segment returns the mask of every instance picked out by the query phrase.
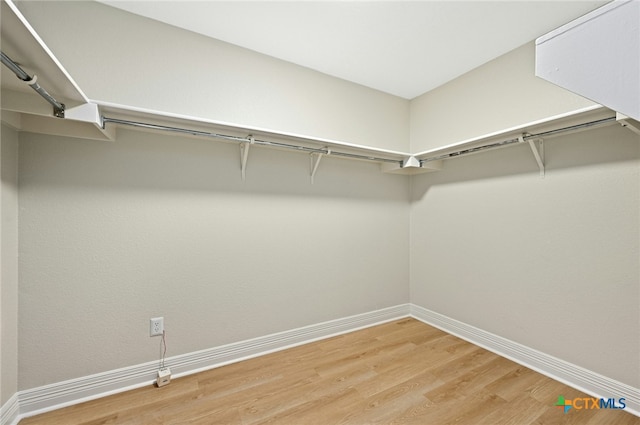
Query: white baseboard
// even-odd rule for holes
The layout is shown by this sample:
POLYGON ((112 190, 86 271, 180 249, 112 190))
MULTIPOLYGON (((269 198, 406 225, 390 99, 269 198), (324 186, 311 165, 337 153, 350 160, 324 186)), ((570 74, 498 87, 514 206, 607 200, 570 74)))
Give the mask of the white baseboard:
MULTIPOLYGON (((262 355, 409 316, 489 350, 575 388, 597 397, 625 397, 627 406, 625 410, 640 417, 640 389, 621 383, 575 365, 413 304, 403 304, 397 306, 321 323, 174 357, 167 359, 167 364, 171 367, 174 377, 180 377, 262 355)), ((14 425, 22 418, 151 384, 152 384, 159 364, 155 361, 147 363, 84 377, 18 392, 0 409, 1 417, 0 425, 14 425)))
MULTIPOLYGON (((213 348, 168 358, 165 363, 171 368, 173 377, 180 377, 281 350, 405 317, 409 316, 410 304, 404 304, 396 306, 325 322, 213 348)), ((158 361, 147 363, 52 384, 19 392, 17 398, 20 418, 28 417, 67 406, 152 384, 156 376, 158 361)))
POLYGON ((450 334, 454 335, 527 367, 572 387, 598 398, 626 398, 626 411, 640 417, 640 389, 631 386, 606 377, 589 370, 488 332, 416 305, 410 304, 410 316, 425 323, 438 328, 450 334))
POLYGON ((0 406, 0 425, 13 425, 18 423, 19 417, 19 408, 18 393, 14 393, 12 396, 4 405, 0 406))

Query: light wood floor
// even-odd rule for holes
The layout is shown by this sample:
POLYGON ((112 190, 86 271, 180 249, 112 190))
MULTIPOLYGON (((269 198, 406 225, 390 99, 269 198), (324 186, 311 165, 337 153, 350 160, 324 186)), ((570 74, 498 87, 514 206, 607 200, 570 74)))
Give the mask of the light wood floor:
POLYGON ((62 409, 20 421, 20 425, 88 425, 111 424, 133 425, 284 424, 306 425, 361 424, 531 424, 640 425, 640 418, 619 410, 571 410, 566 414, 554 405, 561 394, 567 399, 588 396, 510 361, 413 319, 404 319, 174 380, 164 388, 147 387, 62 409))

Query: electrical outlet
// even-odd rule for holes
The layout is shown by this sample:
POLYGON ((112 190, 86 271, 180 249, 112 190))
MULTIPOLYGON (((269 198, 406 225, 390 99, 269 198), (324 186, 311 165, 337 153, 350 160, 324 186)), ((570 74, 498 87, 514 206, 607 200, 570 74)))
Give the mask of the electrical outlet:
POLYGON ((158 317, 156 318, 151 318, 150 321, 150 335, 151 337, 155 336, 159 336, 163 334, 164 330, 164 318, 162 317, 158 317))
POLYGON ((171 377, 171 373, 170 369, 167 367, 160 369, 157 373, 157 377, 156 384, 159 388, 160 387, 164 386, 170 383, 171 377))

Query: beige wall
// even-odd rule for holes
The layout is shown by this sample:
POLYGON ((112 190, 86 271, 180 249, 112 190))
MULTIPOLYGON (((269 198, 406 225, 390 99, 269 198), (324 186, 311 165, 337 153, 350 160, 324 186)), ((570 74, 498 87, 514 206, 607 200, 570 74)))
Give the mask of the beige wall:
POLYGON ((535 45, 531 42, 479 67, 448 83, 412 100, 410 110, 410 152, 415 153, 422 152, 528 123, 589 106, 594 103, 534 76, 535 45))
MULTIPOLYGON (((616 125, 545 141, 547 176, 541 180, 530 148, 525 145, 449 160, 440 172, 412 178, 411 234, 411 302, 634 386, 640 386, 640 273, 639 136, 616 125)), ((592 105, 589 101, 534 77, 534 46, 531 42, 411 101, 411 151, 424 151, 592 105)))
MULTIPOLYGON (((245 182, 241 182, 237 145, 123 130, 114 143, 29 134, 20 134, 19 385, 20 390, 157 359, 158 339, 148 337, 148 318, 164 315, 171 356, 403 303, 411 302, 635 386, 640 386, 639 194, 639 136, 614 126, 546 141, 547 177, 541 180, 527 145, 447 161, 442 172, 411 177, 380 174, 377 165, 325 157, 312 186, 309 182, 309 160, 304 154, 252 148, 245 182)), ((21 2, 20 7, 90 98, 187 115, 386 148, 419 152, 592 105, 592 103, 533 77, 533 42, 410 102, 91 2, 21 2)), ((4 256, 18 253, 15 238, 6 239, 5 205, 15 212, 15 200, 5 204, 3 166, 2 402, 11 394, 14 377, 4 375, 6 356, 5 313, 15 320, 15 310, 4 308, 15 285, 5 286, 4 256)))
POLYGON ((1 129, 0 150, 0 174, 1 178, 0 195, 0 288, 0 333, 1 337, 0 346, 0 405, 4 404, 17 391, 18 379, 18 237, 18 136, 17 132, 3 124, 1 129))
POLYGON ((414 177, 411 216, 411 299, 413 303, 636 387, 640 387, 640 202, 640 137, 617 125, 545 141, 546 175, 542 180, 528 145, 521 146, 450 160, 442 172, 414 177))
POLYGON ((171 356, 375 310, 408 302, 409 177, 383 174, 375 163, 329 158, 322 159, 313 185, 309 183, 309 155, 256 147, 250 151, 246 181, 241 182, 238 145, 131 131, 120 131, 116 142, 109 143, 22 133, 20 137, 20 390, 154 360, 158 357, 158 339, 148 337, 148 318, 164 315, 171 356))
POLYGON ((21 10, 89 98, 223 122, 407 152, 409 145, 409 101, 335 78, 245 49, 131 14, 96 2, 52 2, 29 1, 17 3, 21 10))

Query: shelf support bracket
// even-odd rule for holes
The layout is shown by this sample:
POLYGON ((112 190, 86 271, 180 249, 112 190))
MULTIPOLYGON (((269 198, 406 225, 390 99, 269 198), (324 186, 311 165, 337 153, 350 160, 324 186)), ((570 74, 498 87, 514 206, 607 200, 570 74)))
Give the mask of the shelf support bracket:
MULTIPOLYGON (((310 172, 311 184, 314 184, 314 178, 322 158, 325 153, 316 152, 312 152, 311 154, 310 152, 310 172)), ((329 155, 331 152, 329 148, 325 148, 326 152, 326 155, 329 155)))
POLYGON ((637 121, 625 115, 618 112, 616 112, 616 121, 618 121, 622 126, 639 135, 640 135, 640 122, 637 121))
MULTIPOLYGON (((528 140, 529 145, 531 149, 540 171, 540 177, 544 178, 545 174, 544 153, 544 143, 543 139, 536 139, 534 140, 528 140)), ((524 135, 519 136, 520 142, 524 142, 524 135)))
POLYGON ((254 144, 255 140, 253 136, 249 134, 248 138, 248 142, 243 142, 240 146, 241 166, 241 170, 242 180, 245 181, 246 177, 246 169, 248 157, 250 146, 254 144))

